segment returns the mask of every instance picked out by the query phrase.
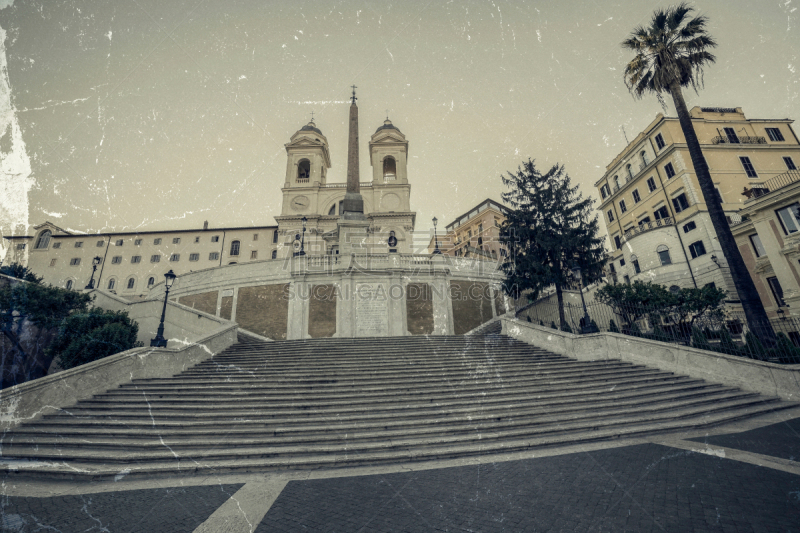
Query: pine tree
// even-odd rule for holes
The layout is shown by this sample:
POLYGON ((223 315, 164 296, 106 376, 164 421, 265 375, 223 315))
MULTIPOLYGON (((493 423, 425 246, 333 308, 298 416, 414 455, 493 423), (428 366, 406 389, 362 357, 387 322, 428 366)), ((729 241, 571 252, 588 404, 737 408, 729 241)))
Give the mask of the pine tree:
POLYGON ((555 285, 559 310, 560 327, 566 325, 562 290, 572 279, 570 268, 580 266, 585 285, 601 276, 605 253, 602 238, 597 236, 598 224, 596 216, 592 217, 592 198, 582 198, 577 185, 573 186, 563 165, 556 164, 543 174, 536 168, 534 160, 528 159, 516 171, 501 178, 510 191, 502 194, 503 201, 511 207, 501 228, 501 235, 509 253, 502 266, 505 275, 504 290, 515 299, 528 290, 530 299, 535 299, 540 291, 551 284, 555 285))

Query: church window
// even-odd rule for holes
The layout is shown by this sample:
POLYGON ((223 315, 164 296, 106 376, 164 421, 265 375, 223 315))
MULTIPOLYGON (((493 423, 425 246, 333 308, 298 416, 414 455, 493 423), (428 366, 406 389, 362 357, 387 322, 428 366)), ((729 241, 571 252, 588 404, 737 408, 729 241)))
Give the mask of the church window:
POLYGON ((219 253, 217 252, 211 252, 209 255, 209 260, 218 260, 219 258, 219 253))
POLYGON ((127 284, 127 289, 133 289, 135 285, 135 279, 132 277, 128 279, 127 284))
POLYGON ((271 257, 272 259, 276 259, 277 257, 277 250, 273 250, 272 253, 271 257))
POLYGON ((392 181, 396 179, 396 162, 394 158, 388 155, 383 162, 383 176, 385 181, 392 181))
POLYGON ((116 280, 113 278, 108 280, 107 289, 110 290, 114 290, 116 280))
POLYGON ((120 256, 115 256, 113 257, 112 258, 112 264, 120 264, 122 260, 122 257, 120 256))
POLYGON ((158 238, 154 239, 154 245, 160 245, 162 240, 161 238, 158 238))
POLYGON ((73 281, 68 279, 65 286, 67 290, 71 290, 73 286, 73 281))
POLYGON ((154 277, 150 277, 148 280, 147 286, 150 287, 152 287, 153 286, 155 282, 155 278, 154 277))
POLYGON ((56 249, 60 249, 61 247, 61 243, 59 242, 57 242, 53 244, 53 248, 56 249))
POLYGON ((175 237, 177 238, 173 238, 172 241, 173 244, 180 244, 181 240, 179 237, 175 237))
POLYGON ((172 254, 170 257, 170 261, 173 262, 178 262, 180 259, 180 254, 172 254))
POLYGON ((81 261, 81 259, 79 258, 72 258, 70 261, 70 266, 79 266, 81 261))
POLYGON ((310 176, 310 163, 308 159, 303 159, 298 163, 297 182, 300 183, 308 183, 310 176))
POLYGON ((331 206, 328 213, 328 216, 331 216, 336 215, 336 204, 335 204, 331 206))
POLYGON ((50 266, 53 267, 56 265, 57 259, 53 258, 52 260, 51 258, 50 266))
POLYGON ((199 253, 191 253, 189 257, 189 261, 199 261, 199 253))
POLYGON ((233 256, 237 256, 239 255, 240 245, 240 241, 236 240, 231 242, 230 255, 233 256))
POLYGON ((123 246, 123 239, 117 239, 115 243, 116 246, 123 246))
POLYGON ((131 263, 133 264, 137 264, 141 262, 141 255, 131 256, 131 263))
POLYGON ((251 253, 250 259, 252 260, 257 259, 257 250, 252 250, 251 253))
POLYGON ((274 230, 273 234, 273 238, 272 242, 277 244, 279 235, 278 230, 274 230))
POLYGON ((156 263, 160 262, 160 255, 156 254, 151 256, 150 261, 152 263, 156 263))
POLYGON ((44 230, 39 236, 37 240, 35 245, 35 249, 44 249, 48 248, 52 233, 48 230, 44 230))

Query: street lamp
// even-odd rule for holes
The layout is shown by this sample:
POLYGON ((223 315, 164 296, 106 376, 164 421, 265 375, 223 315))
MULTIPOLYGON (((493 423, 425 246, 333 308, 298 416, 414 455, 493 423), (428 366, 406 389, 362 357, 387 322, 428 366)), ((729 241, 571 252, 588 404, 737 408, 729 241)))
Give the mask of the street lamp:
POLYGON ((102 259, 98 256, 97 256, 93 258, 92 263, 92 274, 89 282, 85 289, 94 289, 94 275, 97 269, 97 266, 101 263, 102 259))
POLYGON ((302 256, 306 255, 304 249, 304 235, 306 231, 307 218, 304 215, 301 220, 302 222, 302 235, 298 237, 300 237, 301 242, 300 247, 300 251, 292 253, 295 256, 302 256))
POLYGON ((586 305, 582 289, 582 285, 581 268, 576 265, 571 268, 573 276, 579 283, 579 291, 581 295, 581 299, 584 312, 584 316, 582 320, 583 324, 581 328, 581 334, 592 333, 598 333, 598 328, 594 325, 591 322, 586 305))
POLYGON ((161 317, 159 326, 157 330, 157 334, 155 338, 151 339, 150 346, 153 347, 167 347, 167 340, 163 337, 165 314, 169 291, 177 276, 171 270, 165 274, 165 293, 161 317))
POLYGON ((433 254, 440 254, 442 253, 440 249, 439 250, 438 239, 436 229, 438 221, 436 217, 433 217, 432 221, 434 226, 435 246, 435 250, 434 248, 433 254))

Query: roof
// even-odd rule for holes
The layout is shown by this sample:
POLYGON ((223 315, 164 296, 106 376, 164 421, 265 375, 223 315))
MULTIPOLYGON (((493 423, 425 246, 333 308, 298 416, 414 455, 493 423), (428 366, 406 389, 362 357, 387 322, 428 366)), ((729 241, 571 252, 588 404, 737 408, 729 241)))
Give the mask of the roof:
POLYGON ((504 214, 509 210, 502 203, 489 198, 487 198, 461 215, 457 216, 450 224, 446 225, 446 229, 450 230, 457 223, 463 218, 466 217, 485 204, 489 203, 499 207, 502 214, 506 215, 504 214))
MULTIPOLYGON (((94 233, 88 233, 60 235, 53 235, 53 238, 76 237, 104 237, 134 235, 146 235, 172 233, 193 233, 223 231, 252 230, 257 229, 278 229, 276 224, 271 226, 252 226, 221 228, 211 228, 205 229, 201 228, 152 231, 128 232, 94 233)), ((32 239, 32 236, 4 236, 5 239, 13 240, 16 239, 32 239)))
POLYGON ((380 131, 390 129, 400 131, 397 127, 393 125, 391 121, 387 118, 384 123, 384 125, 380 126, 376 131, 375 133, 378 133, 380 131))
POLYGON ((312 131, 321 135, 323 135, 321 131, 316 126, 314 122, 312 122, 314 121, 310 122, 306 125, 302 127, 299 131, 312 131))

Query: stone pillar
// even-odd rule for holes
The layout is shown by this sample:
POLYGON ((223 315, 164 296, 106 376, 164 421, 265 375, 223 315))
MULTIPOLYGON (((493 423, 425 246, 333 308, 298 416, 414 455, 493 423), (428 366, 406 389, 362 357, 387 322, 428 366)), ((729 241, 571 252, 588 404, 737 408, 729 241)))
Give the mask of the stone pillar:
POLYGON ((783 246, 775 232, 773 219, 771 213, 766 213, 765 216, 754 219, 753 223, 768 257, 774 273, 782 287, 784 300, 789 307, 791 316, 800 316, 800 287, 782 251, 783 246))

